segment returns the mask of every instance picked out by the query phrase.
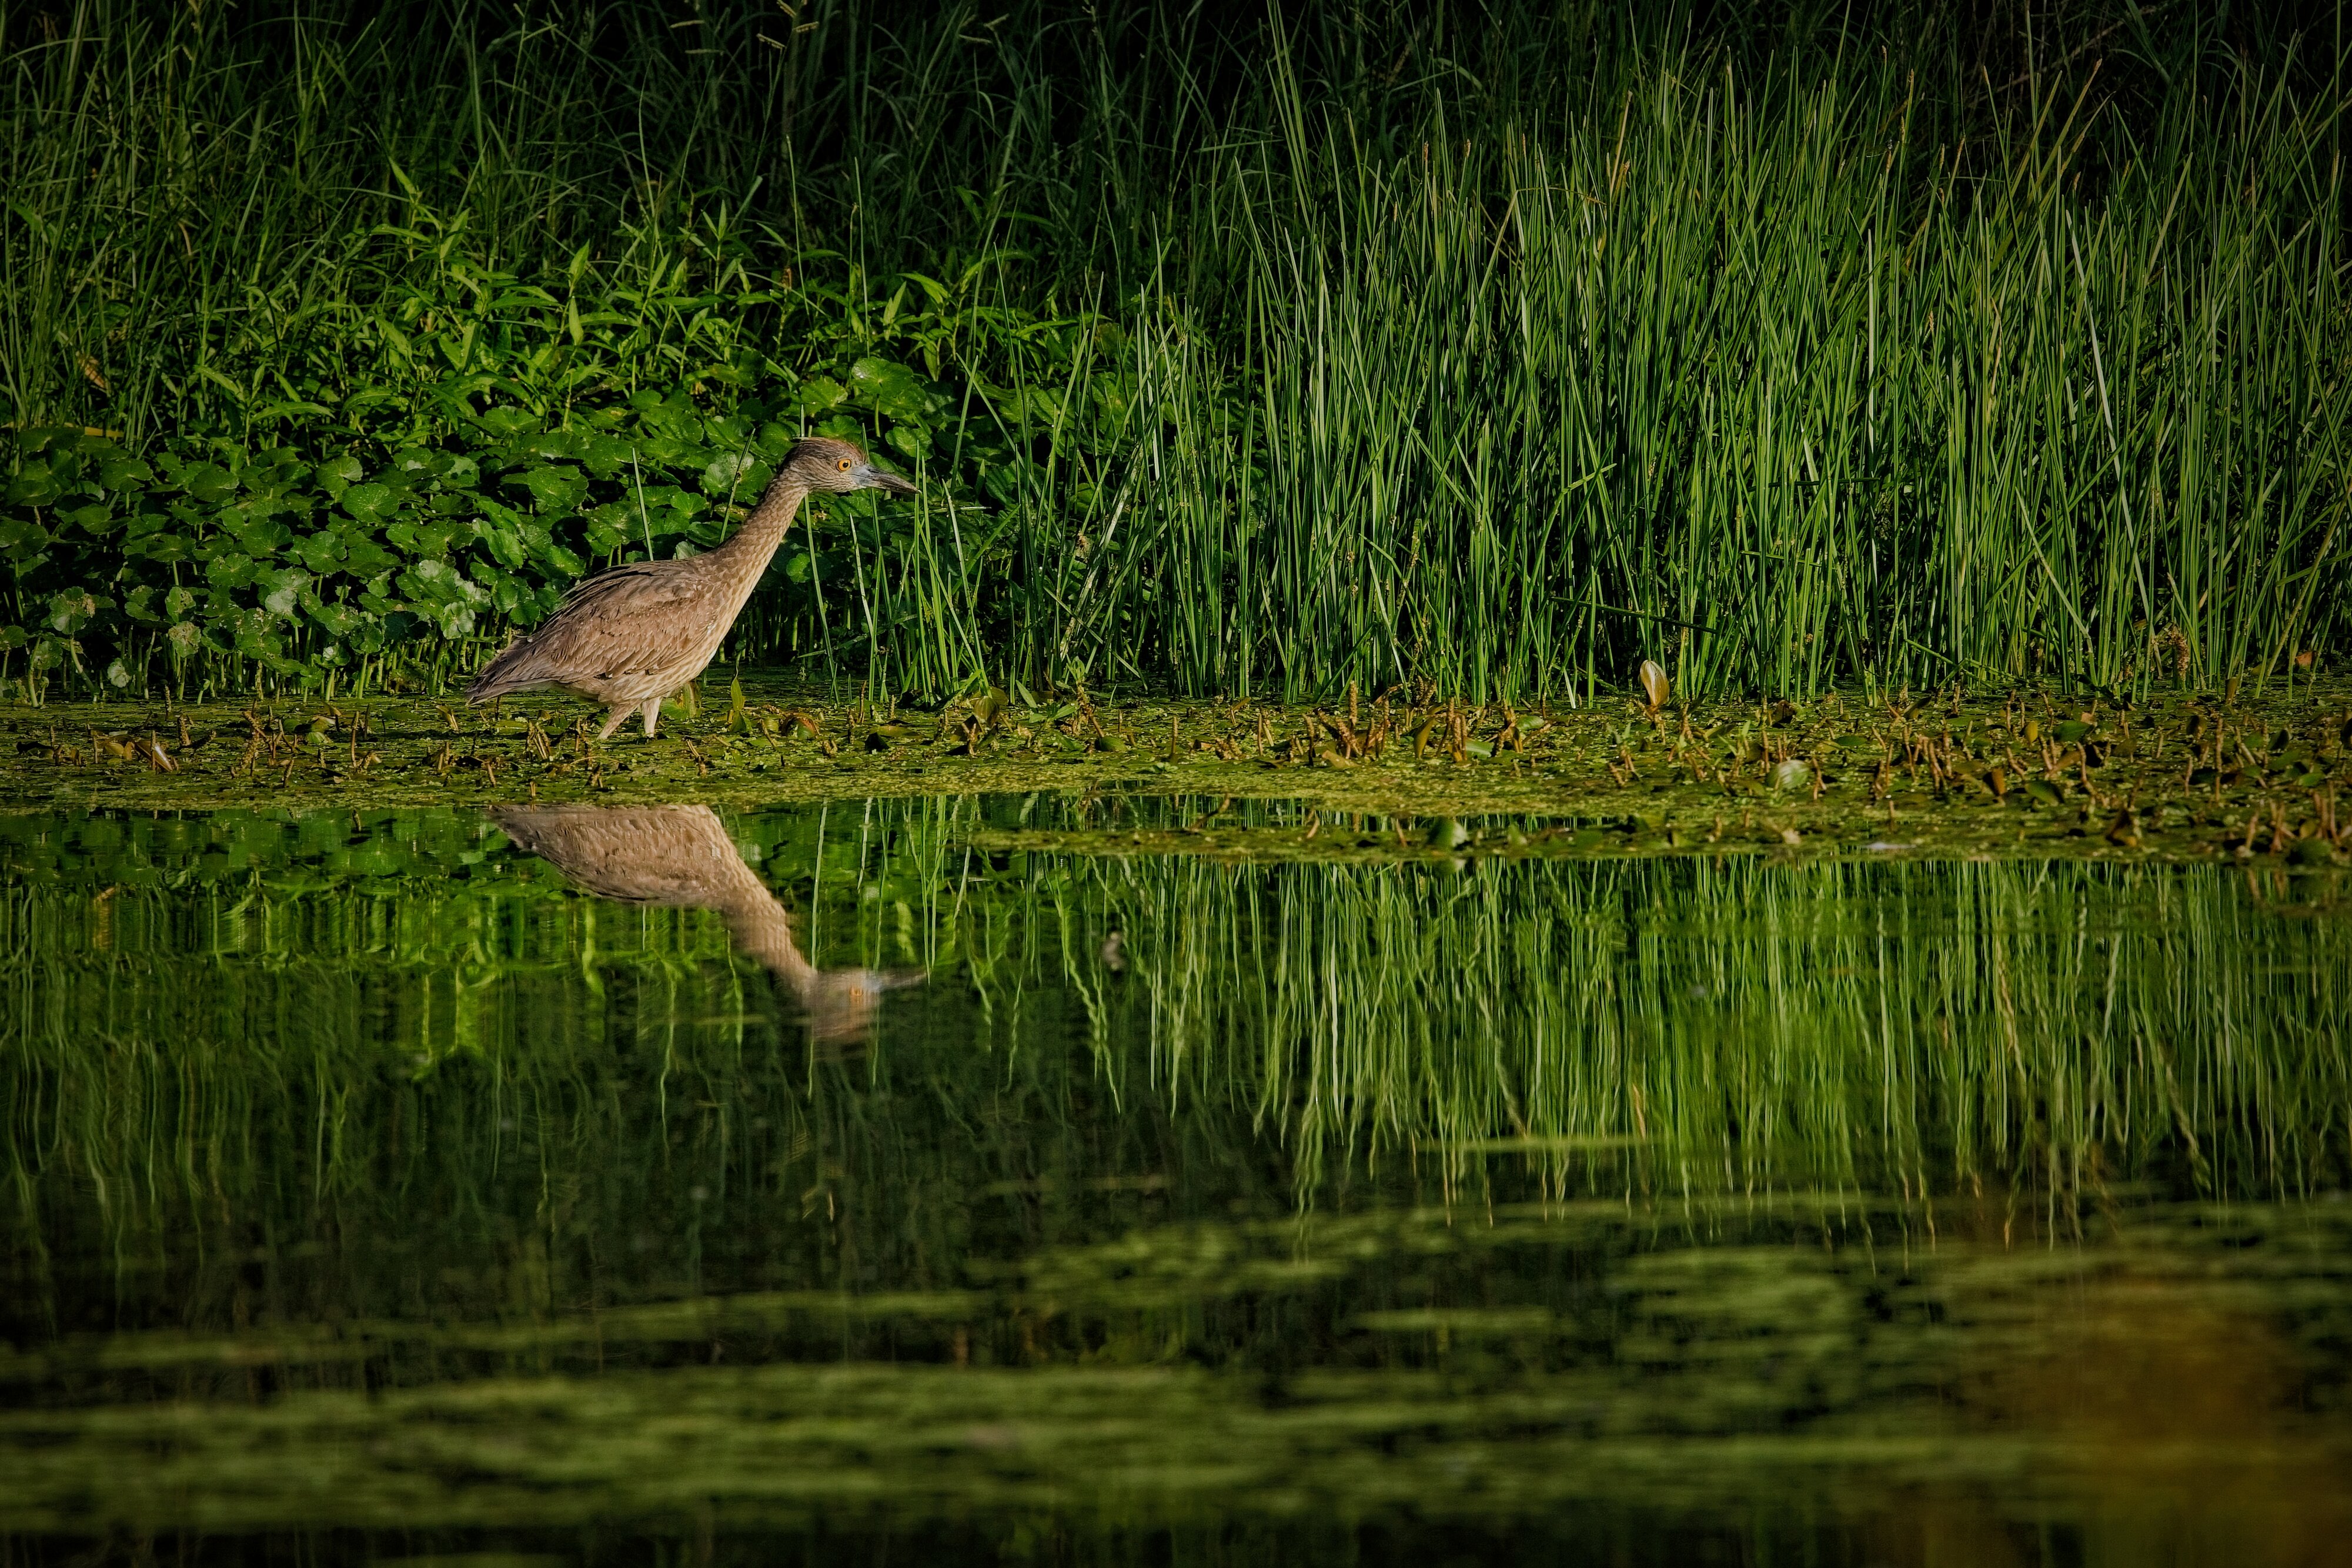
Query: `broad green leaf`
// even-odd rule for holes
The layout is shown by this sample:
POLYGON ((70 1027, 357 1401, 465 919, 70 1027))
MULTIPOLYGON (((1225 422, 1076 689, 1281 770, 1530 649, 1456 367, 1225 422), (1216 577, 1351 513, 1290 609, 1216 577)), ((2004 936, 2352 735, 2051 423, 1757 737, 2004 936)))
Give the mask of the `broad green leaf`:
POLYGON ((598 478, 609 478, 629 468, 636 452, 632 444, 606 434, 597 434, 584 441, 581 456, 590 473, 598 478))
POLYGON ((484 590, 446 560, 431 559, 419 561, 398 576, 400 589, 412 600, 430 608, 454 605, 480 606, 488 604, 488 596, 484 590))
POLYGON ((480 519, 474 524, 477 536, 500 565, 509 568, 520 567, 527 558, 526 550, 517 530, 509 526, 488 519, 480 519))
POLYGON ((100 608, 100 601, 86 589, 69 589, 52 595, 48 601, 44 622, 51 630, 69 635, 79 631, 90 621, 100 608))
POLYGON ((319 601, 314 598, 306 602, 305 609, 311 618, 332 635, 340 639, 349 637, 364 624, 367 619, 364 612, 347 604, 319 601))
POLYGON ((341 568, 346 574, 362 580, 372 580, 389 571, 398 564, 397 559, 372 538, 363 536, 348 538, 341 568))
POLYGON ((799 390, 797 406, 803 414, 814 417, 838 405, 848 397, 848 391, 832 377, 819 376, 804 381, 799 390))
POLYGON ((159 530, 146 535, 125 546, 125 554, 141 558, 160 564, 170 564, 196 559, 196 552, 189 538, 182 532, 159 530))
POLYGON ((222 517, 223 525, 237 541, 245 552, 257 558, 268 557, 289 545, 294 537, 290 528, 271 517, 248 516, 234 510, 222 517))
POLYGON ((36 507, 51 505, 58 499, 61 489, 47 462, 26 462, 8 484, 5 498, 7 504, 36 507))
POLYGON ((321 576, 331 573, 341 566, 346 556, 344 537, 338 529, 327 528, 296 538, 290 550, 311 571, 321 576))
POLYGON ((28 456, 45 452, 55 451, 72 452, 80 439, 80 433, 73 427, 59 425, 31 425, 17 433, 16 443, 18 450, 28 456))
POLYGON ((356 619, 349 630, 338 633, 354 653, 363 654, 374 653, 384 646, 387 639, 383 620, 372 612, 362 609, 352 612, 356 619))
POLYGON ((446 556, 453 541, 462 533, 471 535, 471 525, 453 518, 435 517, 413 523, 396 523, 386 529, 386 539, 392 546, 412 557, 437 559, 446 556))
POLYGON ((314 471, 318 485, 332 498, 341 497, 347 488, 359 483, 364 476, 364 468, 356 456, 346 454, 320 464, 314 471))
POLYGON ((592 509, 586 516, 585 542, 592 552, 600 556, 609 554, 635 537, 637 527, 635 509, 630 503, 610 503, 592 509))
POLYGON ((928 396, 919 377, 908 367, 876 355, 856 361, 851 371, 851 385, 860 402, 893 418, 917 418, 927 413, 928 396))
POLYGON ((181 476, 181 486, 193 500, 206 506, 219 505, 236 492, 239 484, 229 470, 216 464, 200 464, 184 470, 181 476))
POLYGON ((310 582, 310 574, 299 569, 281 569, 257 573, 257 585, 262 591, 262 606, 274 615, 290 618, 299 607, 302 591, 310 582))
POLYGON ((477 422, 481 427, 502 439, 536 432, 542 426, 540 418, 525 410, 509 407, 493 407, 477 416, 477 422))
POLYGON ((273 664, 284 657, 282 639, 273 627, 269 617, 257 611, 236 620, 233 640, 236 650, 247 656, 273 664))
POLYGON ((514 480, 530 494, 538 510, 543 514, 566 515, 572 511, 587 492, 588 478, 575 467, 549 465, 532 468, 514 480))
POLYGON ((680 390, 665 399, 642 392, 633 396, 631 402, 648 428, 675 439, 690 442, 701 435, 702 416, 688 395, 680 390))
POLYGON ((403 493, 381 483, 351 484, 338 498, 343 510, 353 518, 371 527, 383 525, 396 513, 404 497, 403 493))
POLYGON ((221 550, 209 557, 205 563, 205 579, 216 588, 230 589, 246 586, 253 580, 257 567, 251 558, 234 550, 221 550))
POLYGON ((720 455, 704 468, 701 477, 703 495, 716 500, 732 499, 748 504, 763 491, 772 473, 755 455, 747 452, 720 455))
POLYGON ((0 553, 13 558, 28 557, 46 548, 51 540, 47 530, 27 518, 0 516, 0 553))
POLYGON ((566 429, 530 436, 519 444, 521 454, 543 462, 583 458, 595 440, 604 439, 577 429, 566 429))
POLYGON ((649 485, 633 493, 633 499, 640 500, 648 511, 656 512, 667 509, 674 509, 689 512, 698 510, 703 504, 701 497, 679 486, 666 485, 649 485))

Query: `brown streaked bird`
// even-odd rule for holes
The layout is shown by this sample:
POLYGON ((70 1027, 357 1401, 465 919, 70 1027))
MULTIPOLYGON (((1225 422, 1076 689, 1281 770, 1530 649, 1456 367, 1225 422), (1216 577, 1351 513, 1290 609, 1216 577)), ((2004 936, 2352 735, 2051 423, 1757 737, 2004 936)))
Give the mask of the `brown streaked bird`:
POLYGON ((600 897, 640 904, 712 909, 721 915, 738 949, 767 968, 798 998, 816 1040, 829 1043, 855 1041, 871 1028, 883 993, 920 982, 923 975, 862 969, 822 970, 807 961, 794 938, 787 913, 740 855, 714 810, 700 805, 614 808, 567 805, 496 807, 490 820, 520 848, 554 864, 577 884, 600 897))
POLYGON ((633 714, 642 714, 645 737, 655 737, 662 700, 697 678, 711 661, 808 494, 877 488, 901 496, 916 492, 911 482, 874 465, 858 447, 845 440, 809 436, 795 443, 760 501, 733 537, 710 551, 683 559, 642 561, 604 572, 577 584, 549 621, 500 653, 467 690, 474 705, 516 692, 552 685, 604 705, 609 713, 598 738, 608 738, 633 714))

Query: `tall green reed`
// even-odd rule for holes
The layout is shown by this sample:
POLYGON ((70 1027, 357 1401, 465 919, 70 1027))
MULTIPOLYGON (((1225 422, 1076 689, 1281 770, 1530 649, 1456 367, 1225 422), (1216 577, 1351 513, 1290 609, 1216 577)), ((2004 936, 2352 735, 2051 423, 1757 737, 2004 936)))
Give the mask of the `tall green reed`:
POLYGON ((1229 371, 1168 344, 1142 375, 1128 608, 1185 685, 1307 695, 1417 681, 1484 697, 1589 692, 1654 653, 1692 689, 1813 690, 1837 679, 1994 681, 2062 673, 2104 684, 2280 667, 2341 634, 2347 303, 2336 110, 2250 70, 2214 102, 2175 93, 2144 131, 2054 83, 1973 143, 1921 122, 1916 84, 1892 63, 1745 77, 1690 57, 1659 63, 1620 95, 1456 141, 1434 117, 1421 148, 1397 156, 1369 150, 1346 119, 1276 89, 1277 126, 1263 142, 1207 159, 1190 227, 1223 236, 1242 281, 1228 326, 1239 360, 1241 460, 1201 451, 1234 439, 1201 415, 1229 371))

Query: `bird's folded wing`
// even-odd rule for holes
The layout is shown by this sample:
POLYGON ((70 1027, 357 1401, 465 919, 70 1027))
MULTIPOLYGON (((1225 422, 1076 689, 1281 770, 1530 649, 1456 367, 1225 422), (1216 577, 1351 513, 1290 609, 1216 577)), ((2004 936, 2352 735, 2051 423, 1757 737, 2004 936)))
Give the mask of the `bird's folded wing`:
POLYGON ((576 588, 548 623, 533 635, 533 643, 571 670, 603 675, 658 670, 677 663, 703 631, 700 612, 702 597, 693 580, 670 574, 624 570, 594 578, 576 588))
POLYGON ((574 584, 565 596, 558 611, 559 616, 592 603, 600 606, 605 613, 660 612, 665 607, 684 606, 698 597, 699 582, 694 575, 679 570, 680 562, 645 562, 604 571, 574 584))

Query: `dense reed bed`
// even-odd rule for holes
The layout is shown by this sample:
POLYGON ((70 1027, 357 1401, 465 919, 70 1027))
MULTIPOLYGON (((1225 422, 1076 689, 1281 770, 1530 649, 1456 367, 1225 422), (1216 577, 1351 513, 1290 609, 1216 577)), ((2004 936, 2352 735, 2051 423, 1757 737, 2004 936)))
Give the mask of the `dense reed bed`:
POLYGON ((1693 692, 2061 679, 2206 685, 2342 657, 2347 609, 2342 38, 2093 6, 2063 15, 1889 11, 1870 21, 1663 12, 1637 25, 1581 6, 1173 18, 1161 8, 720 7, 685 21, 629 3, 572 15, 397 3, 345 26, 271 9, 7 11, 0 111, 17 164, 0 232, 0 393, 16 433, 0 544, 14 568, 2 677, 42 693, 446 681, 593 564, 708 546, 799 431, 854 434, 923 476, 924 504, 899 516, 832 508, 789 550, 737 633, 739 658, 807 662, 880 692, 940 695, 985 681, 1305 696, 1404 685, 1472 698, 1582 697, 1654 655, 1693 692))

